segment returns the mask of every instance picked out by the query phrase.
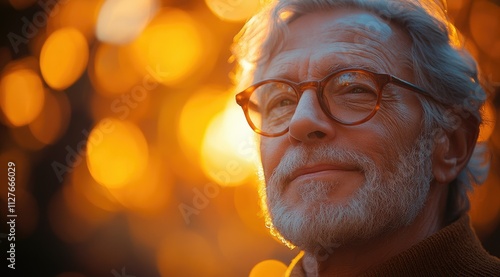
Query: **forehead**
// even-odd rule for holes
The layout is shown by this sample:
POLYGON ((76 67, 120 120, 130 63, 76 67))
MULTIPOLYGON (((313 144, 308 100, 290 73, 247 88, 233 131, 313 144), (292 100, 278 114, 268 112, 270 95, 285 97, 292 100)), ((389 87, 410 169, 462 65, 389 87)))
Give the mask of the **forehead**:
POLYGON ((393 32, 390 25, 377 16, 370 13, 359 10, 345 9, 338 9, 324 12, 318 12, 300 17, 288 24, 292 35, 288 37, 287 46, 291 48, 298 44, 303 44, 302 40, 312 41, 300 36, 308 34, 314 37, 322 37, 321 42, 336 42, 340 36, 346 40, 361 43, 364 38, 376 39, 382 41, 387 41, 393 32))
POLYGON ((261 76, 265 78, 280 77, 290 79, 317 79, 336 69, 351 67, 360 67, 393 74, 403 71, 404 64, 408 64, 409 56, 410 40, 401 28, 385 21, 376 15, 362 10, 342 8, 333 10, 316 12, 300 16, 288 24, 288 32, 283 44, 283 48, 272 57, 269 62, 260 68, 261 76))

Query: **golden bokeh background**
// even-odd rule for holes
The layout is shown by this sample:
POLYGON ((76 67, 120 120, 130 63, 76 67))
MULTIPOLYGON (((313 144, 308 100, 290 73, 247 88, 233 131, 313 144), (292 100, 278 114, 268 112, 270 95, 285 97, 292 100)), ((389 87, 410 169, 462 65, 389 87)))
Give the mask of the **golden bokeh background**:
MULTIPOLYGON (((268 234, 259 207, 255 138, 235 103, 231 81, 230 44, 246 20, 264 4, 264 0, 1 0, 0 5, 1 29, 0 62, 0 179, 5 181, 7 161, 16 163, 16 269, 20 276, 47 276, 70 277, 95 276, 280 276, 297 251, 288 249, 268 234)), ((495 124, 500 106, 500 2, 491 0, 448 0, 448 9, 454 22, 467 38, 467 46, 479 62, 485 76, 496 88, 485 110, 490 122, 482 128, 480 140, 488 142, 492 150, 492 168, 487 182, 471 195, 473 223, 486 248, 494 255, 500 256, 500 183, 499 178, 500 130, 495 124)), ((7 203, 6 180, 0 194, 2 215, 6 215, 7 203)), ((6 239, 0 236, 3 254, 6 239)))

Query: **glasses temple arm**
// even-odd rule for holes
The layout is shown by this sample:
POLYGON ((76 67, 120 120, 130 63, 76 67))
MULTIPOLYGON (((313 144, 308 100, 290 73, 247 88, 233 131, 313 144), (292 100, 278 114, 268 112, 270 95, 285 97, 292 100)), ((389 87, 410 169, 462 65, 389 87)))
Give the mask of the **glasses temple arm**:
POLYGON ((426 97, 428 97, 441 104, 446 105, 446 104, 432 96, 429 92, 411 83, 404 80, 398 78, 394 76, 391 76, 391 81, 397 85, 404 88, 411 90, 422 95, 426 97))

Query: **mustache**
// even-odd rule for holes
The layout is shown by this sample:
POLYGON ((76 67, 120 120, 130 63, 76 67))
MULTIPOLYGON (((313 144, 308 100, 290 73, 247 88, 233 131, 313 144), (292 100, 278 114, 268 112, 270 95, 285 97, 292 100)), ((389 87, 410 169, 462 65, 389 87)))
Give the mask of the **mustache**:
POLYGON ((374 161, 367 156, 358 151, 339 148, 335 146, 327 144, 320 144, 322 145, 306 146, 298 146, 290 148, 286 151, 278 165, 271 174, 270 179, 276 183, 284 185, 290 182, 294 173, 302 168, 317 164, 326 164, 337 165, 348 168, 354 168, 361 171, 367 176, 373 176, 377 168, 374 161))

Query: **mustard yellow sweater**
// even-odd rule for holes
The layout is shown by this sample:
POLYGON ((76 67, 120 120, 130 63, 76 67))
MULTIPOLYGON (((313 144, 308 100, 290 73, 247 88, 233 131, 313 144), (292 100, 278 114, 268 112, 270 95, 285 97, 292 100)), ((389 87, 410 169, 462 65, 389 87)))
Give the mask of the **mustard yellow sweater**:
MULTIPOLYGON (((500 276, 500 260, 497 258, 488 254, 483 248, 479 240, 470 226, 469 217, 464 216, 435 234, 413 246, 409 249, 392 258, 370 271, 366 272, 364 276, 500 276)), ((287 271, 287 276, 294 277, 299 277, 306 276, 302 264, 302 257, 303 253, 300 253, 292 262, 287 271)))

